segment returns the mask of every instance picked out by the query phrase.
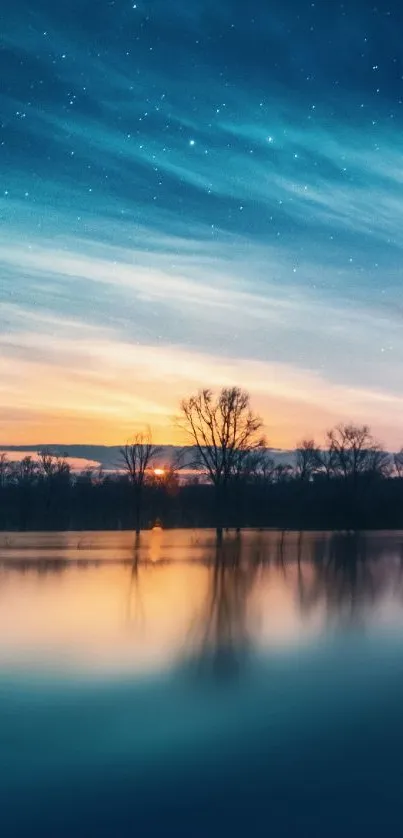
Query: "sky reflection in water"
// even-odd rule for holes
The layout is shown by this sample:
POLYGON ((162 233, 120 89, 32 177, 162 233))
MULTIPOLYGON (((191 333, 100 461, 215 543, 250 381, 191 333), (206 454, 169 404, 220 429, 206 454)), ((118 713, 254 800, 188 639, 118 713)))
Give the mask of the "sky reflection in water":
POLYGON ((337 627, 394 627, 399 631, 403 623, 403 537, 323 536, 307 534, 244 533, 240 539, 230 537, 218 553, 212 533, 160 532, 144 533, 136 548, 131 533, 40 534, 36 536, 11 534, 0 538, 0 666, 16 668, 30 666, 105 675, 145 671, 172 666, 192 654, 218 646, 238 650, 282 650, 321 641, 337 627))
POLYGON ((0 544, 0 830, 6 836, 70 836, 251 835, 378 835, 400 830, 403 670, 403 629, 402 536, 383 534, 368 537, 249 533, 226 544, 218 555, 212 533, 145 533, 135 551, 131 534, 39 535, 28 550, 28 536, 3 536, 0 544))

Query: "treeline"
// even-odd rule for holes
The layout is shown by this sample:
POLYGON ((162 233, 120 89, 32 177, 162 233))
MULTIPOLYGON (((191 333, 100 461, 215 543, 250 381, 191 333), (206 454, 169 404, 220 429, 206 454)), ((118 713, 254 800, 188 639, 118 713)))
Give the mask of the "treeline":
MULTIPOLYGON (((5 530, 34 530, 139 529, 160 523, 165 527, 204 527, 304 529, 329 529, 334 530, 403 528, 403 474, 400 454, 394 460, 379 448, 367 445, 369 430, 352 426, 343 426, 332 431, 333 441, 322 451, 311 441, 303 442, 296 451, 294 462, 287 465, 276 465, 267 450, 255 449, 242 458, 242 465, 218 487, 205 473, 185 479, 181 473, 181 464, 156 471, 147 463, 140 485, 138 471, 128 470, 122 458, 122 472, 104 474, 99 470, 73 473, 66 459, 47 451, 41 453, 37 460, 27 456, 19 462, 9 462, 4 454, 0 461, 0 529, 5 530)), ((144 445, 138 441, 132 445, 144 445)))

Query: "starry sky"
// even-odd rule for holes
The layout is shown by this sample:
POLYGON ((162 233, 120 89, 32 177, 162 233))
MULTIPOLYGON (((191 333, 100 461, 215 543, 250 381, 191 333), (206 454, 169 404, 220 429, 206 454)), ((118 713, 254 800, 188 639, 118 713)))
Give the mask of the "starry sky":
POLYGON ((48 443, 120 443, 148 423, 157 442, 179 442, 172 420, 180 399, 201 386, 241 385, 249 390, 255 407, 263 416, 270 445, 287 448, 307 434, 321 440, 326 429, 338 420, 366 421, 391 449, 403 444, 403 149, 403 4, 398 0, 351 0, 341 3, 330 0, 137 0, 71 0, 67 3, 14 0, 2 8, 0 69, 0 442, 5 444, 48 443))

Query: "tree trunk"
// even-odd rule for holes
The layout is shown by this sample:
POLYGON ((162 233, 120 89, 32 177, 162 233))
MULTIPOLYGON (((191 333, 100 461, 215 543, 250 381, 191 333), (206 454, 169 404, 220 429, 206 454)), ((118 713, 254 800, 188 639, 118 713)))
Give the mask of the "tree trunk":
POLYGON ((215 508, 216 530, 217 543, 219 544, 222 542, 223 536, 224 520, 223 522, 224 510, 224 486, 218 482, 215 486, 215 508))
POLYGON ((217 526, 216 529, 216 536, 217 544, 221 544, 223 540, 223 529, 221 526, 217 526))
POLYGON ((140 487, 137 487, 135 495, 135 528, 136 536, 139 536, 141 531, 141 520, 142 502, 141 491, 140 487))

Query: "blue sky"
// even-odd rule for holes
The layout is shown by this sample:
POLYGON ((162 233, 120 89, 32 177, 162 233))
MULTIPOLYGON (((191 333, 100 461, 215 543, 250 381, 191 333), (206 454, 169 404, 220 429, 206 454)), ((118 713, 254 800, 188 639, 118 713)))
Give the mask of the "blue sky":
POLYGON ((321 437, 328 426, 339 420, 367 421, 391 448, 403 443, 403 397, 401 374, 403 355, 402 213, 403 9, 396 1, 378 8, 367 2, 338 3, 205 1, 73 2, 56 6, 48 0, 37 0, 34 9, 18 0, 3 15, 0 171, 0 321, 0 442, 5 443, 56 442, 119 443, 144 424, 150 424, 159 442, 176 442, 172 421, 180 397, 201 386, 241 385, 249 389, 273 445, 288 446, 307 433, 321 437))

